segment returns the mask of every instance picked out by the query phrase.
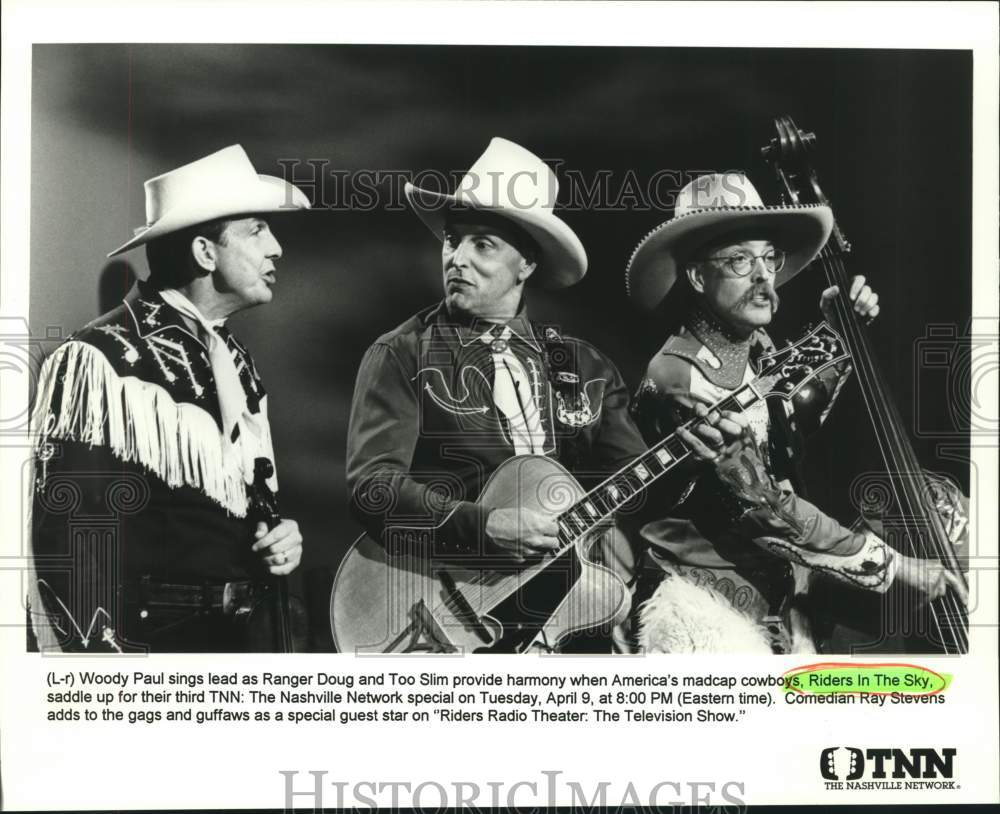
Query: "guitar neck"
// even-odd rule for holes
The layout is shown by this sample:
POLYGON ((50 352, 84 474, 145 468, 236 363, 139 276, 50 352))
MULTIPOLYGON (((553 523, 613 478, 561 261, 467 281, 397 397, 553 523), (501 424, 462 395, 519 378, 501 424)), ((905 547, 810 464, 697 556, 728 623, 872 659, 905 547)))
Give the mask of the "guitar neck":
MULTIPOLYGON (((594 530, 615 512, 681 463, 692 453, 690 449, 675 432, 653 446, 645 453, 612 475, 585 495, 557 517, 561 547, 568 546, 594 530)), ((742 412, 764 398, 754 386, 759 379, 754 379, 712 406, 712 410, 742 412)), ((682 426, 690 431, 705 421, 703 419, 691 419, 682 426)))

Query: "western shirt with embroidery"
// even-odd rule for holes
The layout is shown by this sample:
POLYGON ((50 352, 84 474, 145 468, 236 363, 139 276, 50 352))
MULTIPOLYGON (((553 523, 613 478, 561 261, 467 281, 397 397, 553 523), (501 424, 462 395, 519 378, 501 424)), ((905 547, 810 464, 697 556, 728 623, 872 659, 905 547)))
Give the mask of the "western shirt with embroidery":
MULTIPOLYGON (((353 513, 371 535, 389 545, 393 529, 432 529, 436 554, 476 554, 483 550, 488 509, 475 502, 492 473, 522 446, 512 434, 510 416, 498 401, 494 384, 499 349, 483 339, 492 323, 452 319, 443 303, 419 313, 379 339, 367 350, 358 372, 348 432, 347 477, 353 513)), ((531 323, 522 313, 508 323, 507 350, 515 355, 522 368, 513 387, 526 412, 537 411, 538 425, 532 437, 541 441, 540 453, 558 459, 586 485, 593 485, 645 452, 645 446, 627 411, 628 394, 620 374, 610 360, 587 343, 531 323)))
MULTIPOLYGON (((671 517, 648 522, 642 529, 642 538, 682 563, 723 566, 727 563, 751 570, 774 570, 765 551, 787 561, 797 562, 855 585, 884 591, 891 581, 895 567, 891 553, 879 539, 850 531, 795 494, 796 462, 804 441, 795 424, 795 407, 781 399, 773 403, 757 402, 748 412, 749 426, 768 481, 770 502, 757 512, 749 511, 731 482, 723 483, 716 473, 688 467, 691 483, 683 503, 672 510, 671 517), (746 537, 752 537, 760 548, 747 548, 746 537)), ((763 329, 742 340, 728 336, 717 322, 696 310, 678 334, 671 336, 650 363, 633 405, 633 413, 647 442, 655 443, 693 415, 694 403, 713 405, 753 378, 750 361, 775 347, 763 329)), ((842 387, 845 371, 831 370, 820 377, 816 385, 829 391, 831 403, 842 387)))
MULTIPOLYGON (((75 333, 44 362, 32 417, 37 438, 32 514, 33 555, 41 605, 54 614, 57 637, 75 638, 68 615, 85 631, 97 607, 119 617, 124 601, 134 600, 136 582, 148 576, 152 581, 188 584, 218 583, 261 576, 259 559, 250 551, 255 524, 247 515, 249 474, 239 449, 222 437, 220 412, 205 346, 188 328, 179 314, 154 292, 142 288, 140 298, 126 302, 75 333)), ((236 365, 251 413, 262 416, 254 447, 273 462, 265 391, 250 354, 226 328, 219 328, 236 365)), ((121 617, 113 622, 119 637, 121 617)))

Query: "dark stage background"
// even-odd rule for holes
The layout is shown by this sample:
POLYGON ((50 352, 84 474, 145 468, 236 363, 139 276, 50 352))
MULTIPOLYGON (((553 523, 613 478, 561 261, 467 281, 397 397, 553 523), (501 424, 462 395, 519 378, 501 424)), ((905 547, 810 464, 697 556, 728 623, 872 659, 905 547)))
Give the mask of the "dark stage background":
MULTIPOLYGON (((971 308, 971 56, 965 52, 474 47, 35 45, 32 86, 31 321, 33 337, 64 335, 100 313, 99 292, 118 300, 129 286, 126 264, 108 264, 104 256, 144 221, 142 180, 235 142, 243 144, 260 172, 285 174, 279 161, 300 161, 295 178, 309 180, 312 160, 336 171, 465 171, 494 135, 505 136, 593 182, 599 170, 609 173, 603 211, 568 211, 563 215, 588 248, 591 272, 570 291, 534 296, 530 312, 594 343, 615 359, 631 388, 664 337, 656 321, 636 312, 625 299, 623 266, 640 237, 671 214, 626 194, 631 170, 640 190, 657 171, 698 172, 744 168, 769 203, 777 192, 758 150, 772 136, 771 118, 785 113, 819 136, 821 181, 854 248, 853 270, 867 275, 882 299, 882 315, 872 328, 875 346, 906 423, 917 432, 916 447, 927 467, 950 474, 968 490, 968 385, 947 334, 933 363, 920 367, 922 339, 933 324, 966 332, 971 308)), ((272 224, 284 247, 274 303, 235 318, 232 325, 252 350, 270 393, 283 511, 302 525, 307 547, 302 573, 322 630, 327 578, 359 530, 348 514, 344 476, 346 422, 357 364, 370 341, 440 295, 438 246, 416 216, 400 207, 402 180, 369 190, 366 211, 347 211, 336 199, 344 191, 329 180, 303 187, 321 206, 311 213, 275 217, 272 224)), ((812 445, 807 463, 810 495, 843 521, 853 517, 849 486, 859 474, 882 468, 865 408, 853 383, 812 445)), ((820 274, 805 272, 784 288, 773 334, 784 339, 818 316, 820 274)), ((147 274, 142 251, 124 258, 138 276, 147 274)), ((660 204, 672 202, 663 183, 660 204)))

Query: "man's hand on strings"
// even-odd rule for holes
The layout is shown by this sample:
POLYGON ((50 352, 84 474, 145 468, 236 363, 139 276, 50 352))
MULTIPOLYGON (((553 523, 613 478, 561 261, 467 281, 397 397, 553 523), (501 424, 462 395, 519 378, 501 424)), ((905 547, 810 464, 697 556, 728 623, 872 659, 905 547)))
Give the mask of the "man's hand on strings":
MULTIPOLYGON (((849 295, 849 299, 855 312, 867 323, 871 323, 880 313, 879 296, 866 284, 865 277, 859 275, 852 278, 849 295)), ((821 296, 820 308, 826 321, 835 329, 839 331, 841 327, 834 304, 834 300, 840 292, 839 286, 834 285, 824 290, 821 296)))
POLYGON ((489 539, 496 549, 516 562, 523 563, 526 557, 557 549, 559 545, 558 535, 559 529, 555 514, 535 511, 527 508, 498 508, 491 511, 487 519, 486 532, 489 539))
POLYGON ((690 448, 694 460, 712 466, 720 482, 726 485, 737 498, 752 506, 768 506, 780 497, 780 489, 763 463, 746 416, 737 412, 709 410, 699 403, 695 407, 696 416, 705 420, 705 425, 694 428, 699 437, 688 431, 678 430, 678 434, 690 448))
POLYGON ((745 414, 730 411, 711 409, 700 403, 695 403, 694 408, 696 419, 701 419, 694 428, 694 432, 684 428, 678 428, 677 435, 691 451, 693 460, 703 463, 717 463, 726 450, 736 445, 742 445, 743 433, 748 430, 748 423, 745 414))
POLYGON ((895 581, 905 588, 913 592, 918 604, 922 604, 942 598, 951 590, 964 607, 968 607, 968 591, 961 578, 936 560, 912 558, 901 554, 896 554, 900 561, 895 581))

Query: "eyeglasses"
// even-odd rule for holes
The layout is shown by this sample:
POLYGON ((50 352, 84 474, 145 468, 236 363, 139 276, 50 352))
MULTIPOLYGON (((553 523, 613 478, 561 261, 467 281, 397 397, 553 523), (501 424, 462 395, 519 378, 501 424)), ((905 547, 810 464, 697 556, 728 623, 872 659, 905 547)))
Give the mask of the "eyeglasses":
POLYGON ((716 255, 707 257, 702 259, 717 261, 726 267, 735 275, 741 277, 748 275, 754 268, 757 260, 762 260, 767 271, 774 274, 781 270, 786 260, 786 253, 776 249, 772 249, 760 255, 753 255, 748 252, 740 251, 727 255, 716 255))

